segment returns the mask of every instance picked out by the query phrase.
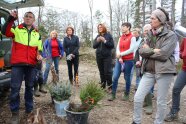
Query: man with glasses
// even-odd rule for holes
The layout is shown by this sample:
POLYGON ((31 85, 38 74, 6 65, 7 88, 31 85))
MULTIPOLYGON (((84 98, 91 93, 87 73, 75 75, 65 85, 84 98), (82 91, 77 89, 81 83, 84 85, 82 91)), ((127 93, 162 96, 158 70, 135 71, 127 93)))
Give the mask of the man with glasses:
POLYGON ((33 109, 33 88, 34 84, 33 82, 34 72, 34 68, 37 62, 38 61, 42 59, 41 55, 42 47, 42 43, 40 35, 33 25, 35 21, 35 17, 33 13, 31 12, 26 12, 23 19, 24 21, 23 23, 19 25, 14 28, 12 28, 12 26, 14 22, 18 17, 18 15, 16 11, 12 11, 14 12, 11 12, 9 17, 4 26, 3 27, 2 33, 8 37, 11 37, 13 40, 12 44, 11 57, 12 72, 11 75, 11 82, 10 87, 11 85, 10 102, 10 107, 12 114, 11 124, 18 124, 19 122, 19 114, 20 96, 19 94, 23 78, 24 78, 25 82, 25 95, 24 95, 26 111, 25 111, 28 115, 33 109))

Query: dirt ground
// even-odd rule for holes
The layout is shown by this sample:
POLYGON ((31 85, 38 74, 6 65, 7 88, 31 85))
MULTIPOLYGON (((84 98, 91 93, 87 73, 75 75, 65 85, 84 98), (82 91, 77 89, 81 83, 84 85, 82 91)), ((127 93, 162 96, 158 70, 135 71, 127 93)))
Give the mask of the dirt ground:
MULTIPOLYGON (((123 78, 123 73, 120 77, 118 87, 117 94, 117 98, 115 101, 111 102, 107 101, 108 97, 108 95, 101 101, 99 106, 94 108, 89 114, 88 124, 130 124, 132 123, 133 109, 133 102, 135 79, 135 74, 132 83, 132 87, 130 97, 130 101, 126 102, 127 101, 122 101, 122 97, 123 91, 125 84, 123 78)), ((51 101, 50 94, 48 93, 46 94, 41 94, 41 97, 34 97, 34 107, 35 109, 39 108, 43 111, 45 119, 46 119, 48 124, 66 124, 66 120, 63 118, 57 117, 55 113, 55 109, 54 106, 51 101)), ((80 59, 79 70, 79 75, 80 87, 84 84, 85 84, 87 80, 94 80, 99 82, 99 73, 95 62, 95 58, 94 55, 91 59, 87 56, 85 57, 81 56, 83 57, 80 59)), ((0 124, 7 124, 9 121, 11 116, 10 111, 7 100, 4 100, 4 102, 0 107, 0 124)), ((184 115, 186 112, 186 88, 184 88, 182 93, 180 111, 180 118, 177 122, 165 123, 166 124, 182 124, 183 119, 185 119, 186 121, 186 116, 184 115)), ((143 119, 142 124, 152 124, 155 117, 156 107, 156 86, 155 89, 155 97, 153 100, 153 106, 154 110, 152 115, 145 115, 145 113, 143 113, 143 119)), ((25 120, 24 97, 24 85, 23 85, 20 92, 21 100, 20 110, 21 124, 26 124, 25 120)), ((67 68, 66 62, 61 60, 60 65, 60 80, 65 81, 69 80, 68 79, 67 68)), ((171 90, 170 88, 169 99, 171 98, 171 90)), ((51 80, 51 73, 49 76, 49 80, 51 80)), ((75 96, 73 91, 73 95, 72 98, 76 97, 75 96)), ((78 95, 77 93, 76 98, 78 95)))

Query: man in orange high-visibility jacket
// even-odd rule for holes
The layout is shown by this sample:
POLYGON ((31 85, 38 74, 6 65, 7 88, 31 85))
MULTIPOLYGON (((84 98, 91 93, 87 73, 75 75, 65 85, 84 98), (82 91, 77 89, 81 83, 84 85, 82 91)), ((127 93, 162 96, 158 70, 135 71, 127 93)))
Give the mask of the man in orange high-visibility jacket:
POLYGON ((36 29, 34 28, 33 24, 35 21, 35 15, 31 12, 26 12, 24 16, 24 22, 13 29, 12 26, 14 22, 17 18, 18 16, 16 11, 12 11, 14 12, 11 12, 9 17, 4 26, 3 27, 2 33, 8 37, 11 37, 13 40, 12 44, 11 57, 12 72, 11 77, 11 84, 10 103, 10 107, 12 114, 12 116, 11 123, 18 124, 19 122, 19 112, 20 98, 19 94, 23 78, 24 76, 25 82, 25 97, 24 95, 25 101, 26 113, 30 113, 33 109, 33 86, 34 68, 38 60, 41 60, 42 58, 40 53, 42 52, 42 43, 40 35, 36 29))

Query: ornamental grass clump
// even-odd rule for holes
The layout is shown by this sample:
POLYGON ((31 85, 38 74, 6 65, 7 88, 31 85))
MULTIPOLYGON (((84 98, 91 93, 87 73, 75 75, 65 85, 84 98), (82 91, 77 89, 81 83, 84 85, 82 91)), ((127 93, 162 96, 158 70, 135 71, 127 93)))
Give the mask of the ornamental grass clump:
POLYGON ((71 87, 69 82, 67 83, 60 82, 55 85, 50 86, 49 89, 50 93, 52 98, 57 101, 61 101, 68 100, 70 98, 71 94, 71 87))

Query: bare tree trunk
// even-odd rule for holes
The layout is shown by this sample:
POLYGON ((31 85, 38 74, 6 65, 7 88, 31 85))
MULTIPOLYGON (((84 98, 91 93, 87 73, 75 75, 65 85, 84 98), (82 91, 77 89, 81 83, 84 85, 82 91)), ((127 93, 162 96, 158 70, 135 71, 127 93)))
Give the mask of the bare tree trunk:
POLYGON ((93 7, 93 0, 88 0, 89 6, 91 17, 91 31, 92 29, 91 34, 91 47, 93 47, 93 11, 92 13, 93 7))
POLYGON ((112 35, 113 31, 112 20, 112 11, 111 0, 109 0, 109 7, 110 19, 110 32, 112 35))
POLYGON ((185 7, 186 3, 186 0, 183 0, 182 3, 182 11, 181 24, 183 27, 186 27, 186 5, 185 7))
POLYGON ((171 19, 172 24, 175 25, 175 4, 176 0, 172 0, 172 6, 171 19))
MULTIPOLYGON (((121 13, 120 9, 118 9, 117 22, 117 36, 119 39, 120 35, 120 25, 121 17, 121 13)), ((120 4, 119 0, 118 1, 118 2, 117 4, 118 8, 120 8, 120 4)))
POLYGON ((161 0, 161 7, 163 7, 164 2, 165 1, 161 0))
POLYGON ((145 10, 146 4, 146 0, 143 0, 143 5, 142 9, 143 13, 143 23, 142 28, 145 24, 145 10))
POLYGON ((127 2, 127 23, 129 19, 129 7, 130 3, 129 5, 130 0, 127 0, 128 4, 127 2))
POLYGON ((156 0, 152 0, 152 10, 153 12, 156 8, 156 0))
POLYGON ((38 28, 40 26, 41 20, 41 7, 39 5, 39 9, 38 18, 38 28))

